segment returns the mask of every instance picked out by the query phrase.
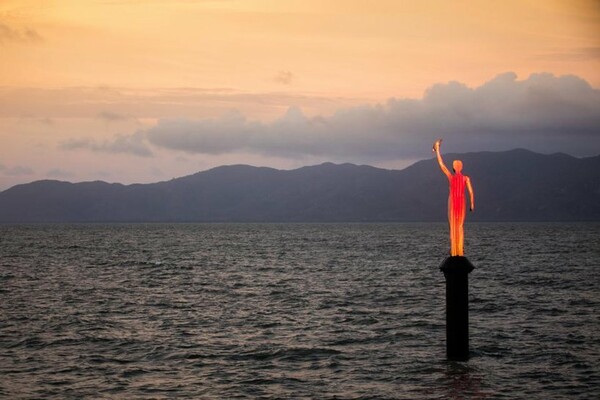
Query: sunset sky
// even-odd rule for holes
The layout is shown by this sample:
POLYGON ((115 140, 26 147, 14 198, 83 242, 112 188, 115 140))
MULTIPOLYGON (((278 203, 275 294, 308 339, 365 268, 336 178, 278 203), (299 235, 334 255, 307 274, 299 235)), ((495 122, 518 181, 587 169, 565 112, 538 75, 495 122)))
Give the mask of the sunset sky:
POLYGON ((577 156, 600 155, 600 2, 593 0, 422 1, 284 0, 46 0, 0 0, 0 189, 39 179, 56 179, 72 181, 101 180, 126 183, 166 180, 224 164, 245 164, 289 168, 329 161, 363 163, 389 168, 401 168, 416 160, 431 157, 431 144, 436 137, 444 137, 443 151, 504 150, 521 147, 545 153, 563 152, 577 156))

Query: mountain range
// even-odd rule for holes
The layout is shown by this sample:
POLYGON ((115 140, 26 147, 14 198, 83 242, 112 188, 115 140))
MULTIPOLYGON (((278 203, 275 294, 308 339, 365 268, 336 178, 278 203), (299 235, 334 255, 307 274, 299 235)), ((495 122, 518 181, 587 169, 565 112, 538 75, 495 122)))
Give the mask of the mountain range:
MULTIPOLYGON (((362 165, 328 163, 291 170, 281 170, 243 165, 224 166, 163 182, 126 185, 99 181, 74 183, 51 180, 43 180, 15 186, 0 193, 0 222, 9 223, 38 222, 329 222, 446 221, 448 183, 433 157, 416 163, 402 170, 388 170, 362 165)), ((545 155, 521 149, 502 152, 481 152, 443 155, 449 167, 453 159, 461 159, 464 164, 463 173, 471 177, 475 193, 475 212, 468 216, 468 221, 571 221, 600 220, 600 157, 577 158, 561 153, 545 155)))

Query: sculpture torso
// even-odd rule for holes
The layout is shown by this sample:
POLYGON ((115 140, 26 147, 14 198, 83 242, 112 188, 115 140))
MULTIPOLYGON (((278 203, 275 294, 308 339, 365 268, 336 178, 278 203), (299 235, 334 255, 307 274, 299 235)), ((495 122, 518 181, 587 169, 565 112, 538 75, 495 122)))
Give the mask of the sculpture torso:
MULTIPOLYGON (((455 207, 461 206, 461 210, 465 211, 464 210, 465 202, 465 193, 466 177, 459 172, 456 172, 449 178, 450 190, 449 196, 455 207)), ((457 208, 455 212, 459 211, 457 208)))

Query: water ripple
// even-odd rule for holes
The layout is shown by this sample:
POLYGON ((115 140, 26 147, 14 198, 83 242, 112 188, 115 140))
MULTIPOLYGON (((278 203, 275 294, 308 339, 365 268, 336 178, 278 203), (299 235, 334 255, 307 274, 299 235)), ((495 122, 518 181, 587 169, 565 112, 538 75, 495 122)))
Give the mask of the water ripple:
POLYGON ((446 255, 446 224, 114 224, 98 225, 60 225, 0 226, 0 398, 225 398, 232 399, 279 398, 333 399, 600 398, 599 337, 600 228, 599 224, 475 224, 467 227, 467 249, 476 269, 471 275, 471 360, 466 363, 445 362, 444 280, 437 267, 446 255))

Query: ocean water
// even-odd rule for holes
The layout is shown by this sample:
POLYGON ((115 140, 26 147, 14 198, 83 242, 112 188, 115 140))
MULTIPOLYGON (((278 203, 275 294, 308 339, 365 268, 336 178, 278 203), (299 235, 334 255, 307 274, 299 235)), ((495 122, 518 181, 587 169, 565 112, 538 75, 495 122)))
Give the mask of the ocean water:
POLYGON ((467 362, 448 362, 445 358, 445 282, 438 268, 448 252, 446 224, 121 224, 0 226, 0 398, 39 398, 352 399, 427 399, 600 398, 600 224, 504 224, 466 224, 466 254, 476 268, 470 275, 470 329, 471 359, 467 362))

